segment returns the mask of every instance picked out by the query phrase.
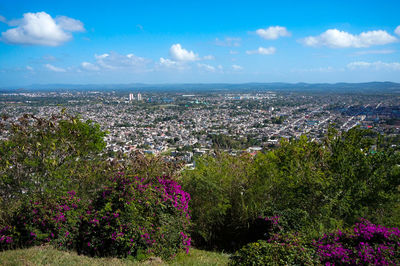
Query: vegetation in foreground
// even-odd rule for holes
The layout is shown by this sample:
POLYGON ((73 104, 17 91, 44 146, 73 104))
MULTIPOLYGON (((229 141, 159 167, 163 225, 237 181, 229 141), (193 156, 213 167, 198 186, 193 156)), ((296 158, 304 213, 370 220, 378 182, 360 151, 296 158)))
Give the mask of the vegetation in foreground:
POLYGON ((106 266, 111 265, 191 265, 195 266, 206 265, 228 265, 229 259, 229 255, 224 253, 206 251, 193 248, 191 249, 189 254, 182 254, 177 256, 171 261, 166 262, 161 260, 160 258, 154 257, 142 262, 127 259, 109 258, 95 258, 87 256, 79 255, 75 252, 71 251, 62 251, 51 246, 36 246, 30 248, 4 251, 0 253, 0 264, 5 266, 14 265, 88 265, 93 266, 102 265, 106 266))
POLYGON ((252 157, 248 155, 235 156, 219 153, 198 158, 195 170, 179 171, 179 165, 164 162, 161 157, 151 157, 118 155, 110 162, 104 155, 104 133, 91 121, 82 122, 79 118, 62 114, 45 119, 27 115, 14 122, 1 124, 0 129, 8 131, 9 139, 0 141, 0 190, 1 194, 0 233, 0 250, 24 248, 48 243, 56 248, 98 257, 116 257, 139 261, 155 256, 171 263, 178 258, 187 259, 190 245, 216 250, 239 251, 232 257, 231 264, 257 264, 260 258, 265 264, 326 264, 398 263, 399 258, 400 192, 400 156, 392 139, 367 130, 355 129, 342 133, 330 130, 322 143, 307 140, 304 136, 297 140, 282 140, 279 147, 252 157), (358 234, 356 228, 362 228, 366 233, 358 234), (292 248, 282 250, 286 244, 292 248))

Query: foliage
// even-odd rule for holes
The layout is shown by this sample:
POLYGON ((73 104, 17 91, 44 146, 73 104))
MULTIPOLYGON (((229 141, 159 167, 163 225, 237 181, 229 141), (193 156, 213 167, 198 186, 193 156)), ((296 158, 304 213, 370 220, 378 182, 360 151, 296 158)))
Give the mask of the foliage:
POLYGON ((314 242, 314 246, 319 257, 320 262, 327 265, 339 265, 343 264, 360 265, 398 265, 400 262, 400 232, 399 228, 388 228, 380 225, 376 225, 362 218, 361 221, 355 224, 352 231, 344 232, 339 230, 335 232, 326 235, 314 242))
POLYGON ((2 250, 19 247, 27 247, 35 245, 40 245, 46 243, 51 243, 60 248, 67 249, 71 249, 75 248, 75 240, 78 234, 80 218, 83 214, 84 206, 80 199, 76 195, 75 191, 69 191, 66 196, 62 196, 56 199, 50 198, 46 200, 31 200, 27 201, 19 208, 17 212, 13 214, 12 221, 9 226, 5 226, 0 232, 1 239, 6 238, 5 241, 0 241, 0 250, 2 250))
POLYGON ((400 166, 400 153, 396 152, 390 148, 384 148, 380 145, 383 140, 383 136, 374 134, 368 130, 362 130, 355 128, 338 136, 337 132, 330 131, 326 137, 325 146, 329 153, 326 163, 329 171, 334 181, 325 193, 330 202, 331 216, 337 217, 337 219, 343 220, 345 224, 350 225, 354 224, 359 217, 366 217, 374 222, 388 224, 395 226, 400 226, 400 216, 394 217, 395 213, 399 206, 400 166))
POLYGON ((196 160, 196 170, 188 170, 183 173, 184 188, 193 196, 191 204, 193 220, 192 234, 197 242, 206 246, 224 248, 241 238, 239 232, 247 232, 258 217, 279 215, 284 232, 305 232, 310 237, 315 237, 321 234, 338 228, 349 227, 360 217, 365 217, 373 222, 393 226, 400 226, 400 190, 400 153, 381 144, 383 137, 370 131, 355 128, 341 133, 330 129, 323 142, 311 141, 304 136, 297 139, 281 140, 279 148, 263 153, 259 153, 252 159, 248 156, 240 156, 236 157, 221 153, 213 157, 207 156, 196 160))
POLYGON ((190 238, 185 234, 189 221, 188 203, 190 199, 189 195, 183 191, 179 185, 168 177, 148 179, 118 174, 112 181, 110 185, 103 189, 89 207, 82 221, 78 238, 78 249, 80 253, 96 256, 110 256, 125 257, 129 255, 141 259, 153 254, 165 258, 169 258, 183 248, 188 251, 190 244, 190 238))
POLYGON ((307 246, 296 236, 292 235, 287 235, 289 236, 276 238, 268 241, 262 240, 249 244, 243 247, 232 256, 230 263, 232 265, 315 265, 315 255, 313 249, 307 246))
POLYGON ((191 244, 191 240, 187 233, 190 217, 188 207, 190 196, 182 190, 178 183, 167 177, 148 179, 119 174, 112 179, 110 183, 101 190, 91 204, 85 205, 76 196, 74 191, 68 192, 68 196, 60 197, 56 202, 51 198, 47 201, 27 201, 13 217, 11 225, 0 229, 0 250, 51 243, 58 248, 73 249, 81 253, 93 256, 108 256, 125 257, 130 256, 141 260, 153 254, 168 259, 183 249, 188 252, 191 244))
POLYGON ((197 244, 204 244, 205 241, 208 246, 221 245, 229 247, 232 240, 236 238, 238 234, 242 232, 241 227, 246 226, 250 213, 255 210, 248 208, 246 191, 251 175, 251 157, 247 156, 237 157, 222 153, 215 157, 209 156, 203 156, 196 161, 196 169, 184 172, 183 181, 184 189, 191 195, 192 199, 190 203, 190 207, 192 211, 192 219, 194 222, 192 230, 192 234, 197 244))
MULTIPOLYGON (((99 125, 89 121, 83 122, 77 117, 62 113, 58 115, 54 115, 49 118, 40 118, 33 115, 25 115, 14 122, 4 117, 5 121, 1 122, 0 129, 7 132, 7 140, 0 140, 0 199, 1 209, 5 210, 5 206, 9 206, 16 203, 25 198, 51 196, 55 198, 61 193, 74 189, 84 196, 88 194, 97 187, 104 175, 104 161, 99 155, 105 146, 104 137, 106 133, 100 130, 99 125)), ((0 225, 5 222, 0 221, 0 225)))
POLYGON ((181 168, 183 167, 184 163, 180 162, 166 162, 162 156, 144 155, 139 152, 133 152, 128 154, 120 153, 116 154, 110 164, 111 168, 115 171, 134 173, 135 175, 140 176, 144 178, 152 178, 156 176, 173 176, 177 178, 179 177, 181 168))
POLYGON ((309 241, 297 234, 274 234, 268 241, 260 240, 254 243, 248 244, 238 251, 231 258, 232 265, 312 265, 316 264, 327 265, 398 265, 400 262, 400 232, 399 228, 388 228, 381 225, 377 225, 373 224, 367 220, 361 218, 360 222, 356 223, 351 230, 343 231, 337 230, 333 233, 326 234, 317 240, 309 241))

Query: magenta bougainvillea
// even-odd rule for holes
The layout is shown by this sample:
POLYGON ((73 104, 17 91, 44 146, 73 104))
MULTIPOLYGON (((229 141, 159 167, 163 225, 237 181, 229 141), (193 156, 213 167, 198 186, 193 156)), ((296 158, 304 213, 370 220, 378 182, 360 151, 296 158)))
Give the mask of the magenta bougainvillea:
POLYGON ((325 235, 313 243, 321 262, 326 265, 339 265, 343 264, 356 265, 398 265, 400 262, 400 232, 399 228, 388 228, 380 225, 376 225, 362 218, 358 224, 357 222, 351 231, 343 232, 339 230, 333 233, 325 235))
POLYGON ((191 239, 188 233, 188 228, 190 221, 190 212, 188 208, 190 197, 175 180, 165 176, 148 179, 123 174, 119 173, 100 191, 94 199, 83 204, 74 191, 70 191, 66 195, 52 201, 31 201, 24 205, 15 215, 12 225, 0 228, 0 250, 41 244, 50 242, 60 248, 69 249, 75 249, 80 253, 97 256, 115 256, 119 257, 134 256, 144 258, 152 254, 167 258, 171 257, 181 250, 188 252, 191 244, 191 239))

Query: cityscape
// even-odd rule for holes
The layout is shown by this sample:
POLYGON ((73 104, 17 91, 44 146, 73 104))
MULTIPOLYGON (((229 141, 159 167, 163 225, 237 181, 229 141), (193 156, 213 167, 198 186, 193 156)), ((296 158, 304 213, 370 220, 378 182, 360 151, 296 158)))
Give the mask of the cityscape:
POLYGON ((31 113, 37 116, 46 116, 59 113, 64 109, 73 114, 80 115, 83 120, 91 120, 100 124, 102 129, 108 132, 106 139, 107 145, 107 152, 111 154, 119 152, 125 153, 140 152, 144 154, 163 155, 165 160, 184 161, 189 165, 193 163, 193 156, 220 150, 236 155, 245 152, 255 154, 260 151, 267 150, 279 144, 280 139, 292 139, 305 135, 312 141, 322 141, 330 127, 344 132, 354 127, 374 130, 379 133, 394 137, 400 134, 400 95, 395 93, 385 95, 365 94, 303 93, 294 91, 271 91, 224 93, 214 91, 198 92, 191 94, 176 92, 137 92, 89 91, 53 92, 36 92, 4 93, 0 95, 0 114, 17 119, 25 113, 31 113))

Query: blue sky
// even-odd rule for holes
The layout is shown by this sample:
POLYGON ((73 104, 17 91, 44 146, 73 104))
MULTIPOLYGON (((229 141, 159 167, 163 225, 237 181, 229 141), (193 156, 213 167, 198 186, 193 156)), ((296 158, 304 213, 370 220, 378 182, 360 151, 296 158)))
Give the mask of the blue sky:
POLYGON ((19 86, 42 83, 127 83, 142 82, 146 83, 273 82, 346 82, 389 81, 400 82, 400 1, 350 1, 217 1, 58 1, 39 1, 0 0, 0 86, 19 86))

